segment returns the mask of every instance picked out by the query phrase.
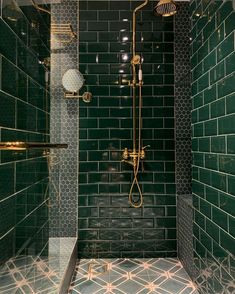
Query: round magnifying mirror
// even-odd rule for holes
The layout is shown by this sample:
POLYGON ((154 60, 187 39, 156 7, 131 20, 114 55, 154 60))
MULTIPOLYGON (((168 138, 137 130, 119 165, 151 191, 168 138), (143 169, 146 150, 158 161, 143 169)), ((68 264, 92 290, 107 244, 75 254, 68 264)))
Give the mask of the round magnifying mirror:
POLYGON ((67 91, 71 92, 76 93, 80 90, 84 83, 84 79, 82 74, 81 74, 79 70, 75 69, 68 69, 64 74, 62 78, 62 84, 66 91, 67 91))

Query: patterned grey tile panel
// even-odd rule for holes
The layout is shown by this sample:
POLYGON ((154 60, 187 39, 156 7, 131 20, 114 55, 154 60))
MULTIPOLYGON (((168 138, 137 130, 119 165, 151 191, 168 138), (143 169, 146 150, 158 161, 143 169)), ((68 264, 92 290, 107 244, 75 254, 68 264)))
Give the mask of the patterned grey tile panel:
POLYGON ((193 216, 192 199, 192 195, 178 195, 177 207, 178 215, 177 221, 178 227, 178 252, 179 258, 188 274, 192 278, 196 275, 194 274, 193 257, 193 216))
POLYGON ((196 294, 198 293, 194 285, 188 276, 179 260, 173 258, 161 259, 134 259, 81 259, 77 266, 75 273, 73 282, 70 288, 70 294, 103 294, 107 293, 120 294, 146 294, 150 293, 155 294, 196 294))
POLYGON ((191 181, 191 165, 192 161, 191 150, 191 138, 183 140, 182 139, 176 140, 175 145, 176 143, 176 189, 177 195, 190 194, 192 189, 191 186, 192 185, 191 181))
MULTIPOLYGON (((70 147, 60 154, 60 168, 54 169, 51 176, 54 178, 59 178, 60 194, 61 194, 60 205, 54 206, 50 211, 50 237, 75 237, 77 233, 77 206, 78 184, 78 148, 77 144, 78 140, 78 101, 69 101, 64 99, 64 90, 62 86, 62 77, 66 70, 78 67, 78 47, 76 41, 69 44, 65 44, 52 36, 51 45, 52 48, 51 61, 51 140, 68 143, 70 147)), ((74 31, 77 32, 78 1, 66 1, 64 0, 59 3, 51 5, 51 9, 52 23, 61 24, 71 23, 74 31)))

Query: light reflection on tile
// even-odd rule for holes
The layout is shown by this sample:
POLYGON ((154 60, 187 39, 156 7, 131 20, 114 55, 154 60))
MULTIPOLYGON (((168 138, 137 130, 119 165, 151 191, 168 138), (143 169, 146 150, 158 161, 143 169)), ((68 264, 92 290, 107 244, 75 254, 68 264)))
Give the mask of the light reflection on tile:
POLYGON ((81 259, 78 263, 74 274, 74 278, 70 288, 70 294, 151 294, 198 294, 197 290, 177 258, 159 258, 157 259, 81 259), (105 265, 108 270, 97 274, 89 275, 89 264, 100 264, 101 267, 105 265))

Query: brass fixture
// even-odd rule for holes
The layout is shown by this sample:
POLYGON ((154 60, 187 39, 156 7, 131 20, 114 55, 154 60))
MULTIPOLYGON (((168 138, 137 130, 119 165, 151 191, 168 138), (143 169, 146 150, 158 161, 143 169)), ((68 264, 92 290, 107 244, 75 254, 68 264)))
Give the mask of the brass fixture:
POLYGON ((74 31, 71 24, 69 23, 64 24, 60 24, 52 23, 51 26, 51 31, 52 35, 56 35, 61 37, 60 38, 58 41, 62 43, 69 43, 74 40, 77 39, 77 35, 74 31))
POLYGON ((77 99, 81 98, 83 101, 83 102, 87 103, 91 102, 92 98, 92 93, 88 92, 84 92, 83 95, 79 95, 75 92, 65 92, 64 94, 64 98, 69 99, 77 99))
POLYGON ((32 142, 26 142, 17 141, 13 142, 0 142, 0 150, 16 150, 16 151, 32 149, 48 149, 53 148, 57 149, 62 148, 68 148, 68 144, 62 144, 50 143, 32 142))
POLYGON ((92 98, 92 93, 88 92, 85 92, 81 95, 78 94, 79 91, 82 87, 85 81, 83 76, 81 72, 77 69, 68 69, 64 74, 62 78, 62 84, 65 90, 64 98, 69 99, 77 99, 82 98, 82 100, 86 103, 87 103, 91 102, 92 98))
POLYGON ((46 13, 50 14, 52 13, 48 10, 40 6, 33 0, 31 0, 35 8, 39 11, 45 12, 46 13))
POLYGON ((134 179, 133 179, 129 193, 129 202, 132 207, 136 208, 140 208, 143 204, 143 195, 137 178, 140 164, 140 160, 145 158, 145 149, 149 146, 141 147, 141 140, 142 118, 142 88, 143 84, 142 73, 141 56, 138 54, 136 54, 136 15, 139 10, 148 4, 149 0, 145 0, 142 4, 135 8, 133 12, 132 31, 132 57, 131 61, 132 71, 132 79, 129 83, 132 89, 133 105, 132 109, 133 113, 133 150, 128 150, 128 148, 125 148, 122 155, 123 159, 122 161, 125 162, 133 167, 133 173, 134 179), (137 119, 136 114, 137 110, 136 101, 137 97, 136 92, 136 87, 139 87, 139 105, 138 109, 139 114, 138 119, 138 143, 137 140, 137 119), (135 184, 137 188, 139 195, 139 199, 136 203, 133 198, 133 191, 135 184), (137 75, 138 77, 138 83, 137 80, 137 75))
POLYGON ((154 12, 163 16, 164 17, 172 16, 172 15, 176 14, 177 10, 177 7, 175 3, 171 0, 159 0, 159 1, 155 7, 154 8, 154 12))

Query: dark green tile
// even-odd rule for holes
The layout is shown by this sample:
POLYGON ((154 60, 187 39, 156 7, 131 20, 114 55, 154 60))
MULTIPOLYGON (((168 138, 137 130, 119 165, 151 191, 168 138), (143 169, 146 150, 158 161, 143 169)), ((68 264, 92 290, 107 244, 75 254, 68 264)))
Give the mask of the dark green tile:
POLYGON ((14 98, 5 94, 1 92, 0 93, 0 125, 3 127, 14 128, 15 126, 15 108, 16 102, 14 98))
POLYGON ((212 152, 221 153, 225 153, 226 149, 226 143, 225 145, 226 140, 225 136, 219 136, 215 137, 212 137, 211 140, 211 150, 212 152))
POLYGON ((5 57, 14 63, 16 62, 16 38, 14 34, 5 22, 1 19, 0 22, 0 34, 3 41, 4 39, 4 42, 1 42, 0 45, 0 53, 5 57))
POLYGON ((231 153, 231 154, 235 153, 235 136, 233 135, 229 136, 227 136, 227 153, 231 153))
POLYGON ((235 119, 235 115, 229 115, 219 119, 218 122, 218 128, 219 134, 232 134, 234 131, 234 125, 235 119))

